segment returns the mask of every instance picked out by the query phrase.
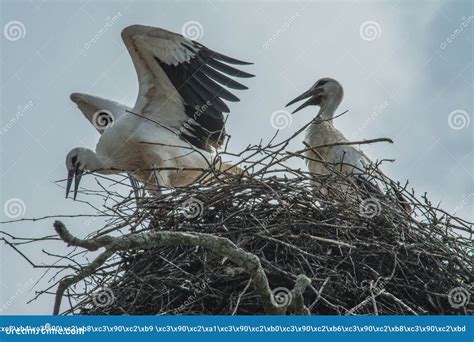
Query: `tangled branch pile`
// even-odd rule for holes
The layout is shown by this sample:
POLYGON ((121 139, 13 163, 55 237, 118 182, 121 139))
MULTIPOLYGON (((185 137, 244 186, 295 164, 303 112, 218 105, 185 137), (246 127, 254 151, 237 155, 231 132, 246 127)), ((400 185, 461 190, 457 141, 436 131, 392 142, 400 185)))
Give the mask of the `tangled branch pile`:
POLYGON ((133 196, 120 199, 117 194, 107 194, 117 203, 102 212, 110 217, 106 226, 84 240, 77 238, 58 220, 55 224, 56 231, 62 240, 80 250, 103 252, 89 264, 74 268, 74 275, 63 277, 56 295, 56 313, 60 312, 61 297, 69 297, 70 307, 63 314, 120 315, 199 315, 311 314, 318 315, 357 315, 474 314, 474 307, 470 301, 473 281, 472 224, 450 215, 432 206, 426 198, 419 200, 409 191, 395 183, 388 184, 382 193, 375 195, 343 175, 317 176, 283 165, 290 158, 299 158, 302 154, 284 152, 286 144, 248 147, 241 167, 247 166, 248 176, 237 176, 224 173, 191 186, 164 192, 161 196, 143 196, 136 205, 133 196), (402 194, 414 212, 407 213, 394 194, 402 194))

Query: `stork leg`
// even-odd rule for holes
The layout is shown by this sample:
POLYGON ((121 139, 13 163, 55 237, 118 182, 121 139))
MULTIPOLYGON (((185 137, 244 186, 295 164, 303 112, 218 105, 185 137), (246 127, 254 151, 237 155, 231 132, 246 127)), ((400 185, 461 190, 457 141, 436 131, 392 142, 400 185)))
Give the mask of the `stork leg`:
POLYGON ((155 178, 155 192, 156 192, 161 195, 163 189, 170 188, 171 186, 169 178, 169 170, 154 170, 153 174, 155 178))
POLYGON ((160 170, 154 169, 156 170, 151 171, 148 176, 145 182, 145 190, 151 194, 158 197, 162 194, 162 189, 170 188, 169 175, 168 177, 169 171, 167 170, 160 170))
POLYGON ((129 181, 130 181, 137 205, 139 205, 140 195, 140 186, 138 182, 134 176, 130 174, 129 175, 129 181))

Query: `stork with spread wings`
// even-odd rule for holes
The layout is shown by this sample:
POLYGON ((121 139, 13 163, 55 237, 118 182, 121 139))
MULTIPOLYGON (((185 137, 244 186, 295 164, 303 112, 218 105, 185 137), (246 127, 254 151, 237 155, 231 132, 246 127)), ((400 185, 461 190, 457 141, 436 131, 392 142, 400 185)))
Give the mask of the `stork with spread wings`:
MULTIPOLYGON (((85 171, 109 174, 127 172, 146 184, 147 189, 155 191, 162 187, 187 186, 202 174, 202 169, 208 169, 212 164, 212 152, 222 144, 225 134, 225 114, 231 110, 223 100, 235 102, 240 100, 227 89, 243 90, 248 88, 230 77, 247 78, 254 76, 231 66, 252 64, 223 55, 181 35, 158 28, 136 25, 125 28, 122 32, 122 37, 134 64, 139 82, 138 98, 132 109, 118 103, 89 95, 74 93, 71 97, 91 123, 102 133, 94 151, 79 146, 68 153, 66 160, 68 175, 66 190, 67 197, 74 180, 74 198, 76 198, 81 176, 85 171)), ((229 165, 219 164, 227 169, 229 165)))

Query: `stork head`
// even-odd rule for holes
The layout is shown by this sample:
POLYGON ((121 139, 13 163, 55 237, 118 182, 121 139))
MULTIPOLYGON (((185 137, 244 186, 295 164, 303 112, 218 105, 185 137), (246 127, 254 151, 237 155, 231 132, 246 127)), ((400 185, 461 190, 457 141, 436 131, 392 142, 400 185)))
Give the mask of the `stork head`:
POLYGON ((94 126, 97 130, 101 133, 113 123, 113 122, 126 113, 129 108, 126 106, 113 101, 86 94, 74 93, 70 95, 71 100, 75 103, 84 115, 94 126))
POLYGON ((74 186, 73 197, 75 201, 77 194, 80 182, 85 169, 84 167, 86 156, 88 149, 78 147, 73 149, 67 154, 66 159, 66 167, 68 172, 66 188, 66 198, 67 198, 72 186, 74 180, 74 186))
POLYGON ((308 106, 313 105, 324 107, 327 102, 332 100, 339 104, 343 97, 343 88, 341 84, 334 79, 330 78, 322 78, 317 81, 310 89, 305 92, 288 103, 286 106, 289 106, 295 103, 304 99, 308 99, 296 109, 291 113, 293 114, 304 108, 308 106))

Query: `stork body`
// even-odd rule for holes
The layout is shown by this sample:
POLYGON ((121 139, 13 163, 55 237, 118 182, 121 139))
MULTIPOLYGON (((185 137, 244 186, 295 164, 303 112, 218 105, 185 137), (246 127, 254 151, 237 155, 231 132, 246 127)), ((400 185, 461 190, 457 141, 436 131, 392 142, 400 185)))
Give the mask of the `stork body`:
POLYGON ((212 156, 209 151, 200 149, 180 138, 178 131, 168 127, 157 126, 152 123, 145 122, 139 117, 127 115, 116 123, 113 130, 105 131, 100 138, 96 148, 96 155, 104 164, 104 172, 108 173, 111 169, 132 172, 138 179, 146 184, 157 185, 165 187, 175 187, 187 185, 197 178, 202 172, 195 170, 182 170, 186 169, 208 169, 212 163, 212 156))
MULTIPOLYGON (((132 174, 147 185, 149 191, 161 187, 175 187, 187 185, 201 175, 203 169, 209 169, 213 164, 213 152, 222 144, 225 134, 224 113, 228 113, 229 109, 223 100, 235 102, 240 100, 227 89, 248 89, 228 76, 251 77, 254 76, 234 68, 230 64, 251 64, 218 53, 207 48, 203 45, 180 35, 162 29, 137 25, 126 27, 122 32, 122 37, 134 64, 139 82, 139 91, 135 106, 131 109, 115 102, 84 94, 72 94, 71 98, 95 126, 100 126, 100 122, 96 122, 101 113, 110 114, 113 123, 100 129, 102 134, 97 144, 95 152, 82 148, 75 148, 67 155, 66 162, 68 173, 67 194, 75 178, 74 194, 76 195, 80 179, 84 170, 107 174, 126 172, 132 174)), ((221 162, 218 166, 231 172, 237 170, 221 162)))
POLYGON ((308 168, 311 173, 323 175, 331 174, 332 170, 328 166, 344 174, 354 174, 361 173, 367 164, 368 159, 362 151, 350 145, 338 145, 336 144, 348 142, 342 133, 333 126, 332 122, 315 120, 308 128, 305 141, 309 147, 313 147, 305 152, 308 159, 308 168), (319 160, 322 160, 328 163, 319 162, 319 160))
POLYGON ((294 113, 307 106, 312 105, 316 105, 321 106, 316 117, 308 127, 305 141, 309 148, 305 153, 307 157, 308 168, 311 173, 321 175, 328 175, 335 171, 345 174, 360 174, 364 172, 367 165, 371 163, 368 157, 359 149, 351 145, 338 145, 336 144, 349 142, 344 135, 334 126, 333 121, 334 114, 343 98, 343 88, 336 80, 328 78, 323 78, 317 82, 307 91, 289 103, 289 105, 306 98, 310 98, 306 102, 294 111, 294 113))
MULTIPOLYGON (((324 78, 319 80, 307 91, 290 102, 287 106, 304 99, 309 99, 292 112, 294 113, 307 106, 316 105, 320 107, 318 114, 309 126, 305 140, 308 147, 306 154, 309 171, 316 175, 328 175, 336 172, 353 178, 356 184, 362 185, 368 191, 375 194, 383 194, 375 177, 368 176, 367 168, 376 169, 379 178, 390 184, 389 180, 371 161, 361 150, 351 145, 339 145, 348 141, 342 133, 334 127, 333 120, 335 112, 343 98, 343 88, 339 82, 330 78, 324 78)), ((393 189, 398 201, 406 212, 411 213, 411 208, 404 197, 399 193, 397 189, 393 189)), ((350 189, 346 184, 336 186, 345 193, 350 189)), ((324 193, 328 189, 323 189, 324 193)))

